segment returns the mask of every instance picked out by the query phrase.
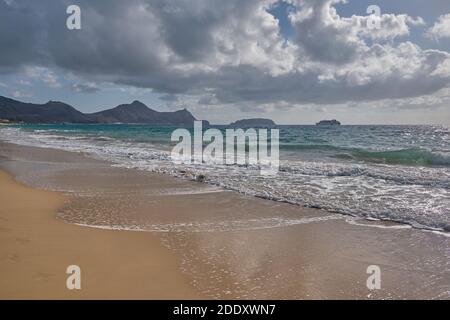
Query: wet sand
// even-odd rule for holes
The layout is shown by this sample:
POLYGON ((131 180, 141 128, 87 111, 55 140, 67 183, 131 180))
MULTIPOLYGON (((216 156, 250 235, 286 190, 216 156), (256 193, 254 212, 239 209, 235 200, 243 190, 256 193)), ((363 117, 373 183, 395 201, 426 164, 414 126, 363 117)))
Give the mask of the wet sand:
MULTIPOLYGON (((132 169, 113 167, 108 163, 91 159, 79 154, 47 149, 18 146, 0 142, 0 167, 14 175, 20 181, 35 188, 61 191, 67 199, 62 205, 58 204, 57 219, 46 210, 47 223, 63 237, 70 228, 78 244, 79 237, 89 239, 84 233, 92 234, 91 243, 101 234, 109 245, 94 253, 90 247, 64 253, 65 264, 77 264, 72 260, 83 259, 86 271, 93 274, 84 281, 94 291, 89 297, 110 297, 101 289, 109 275, 89 270, 101 270, 107 260, 122 273, 114 277, 116 282, 126 282, 130 290, 120 293, 121 297, 173 298, 193 297, 197 293, 205 298, 247 299, 446 299, 450 299, 450 237, 390 223, 356 220, 340 215, 251 197, 199 183, 132 169), (137 274, 152 283, 158 279, 168 286, 158 293, 139 295, 144 291, 143 284, 130 281, 137 274), (372 264, 381 268, 381 290, 369 290, 366 285, 367 269, 372 264), (149 268, 145 257, 154 256, 156 251, 168 258, 170 268, 149 268), (165 270, 174 275, 169 282, 163 282, 165 270), (97 229, 114 229, 122 231, 101 230, 97 229), (134 232, 122 230, 147 231, 134 232)), ((11 268, 1 272, 1 281, 9 281, 7 287, 10 291, 0 293, 0 297, 18 298, 32 279, 23 279, 21 286, 12 280, 19 274, 11 268)), ((43 252, 53 252, 58 240, 34 245, 42 252, 29 257, 28 272, 36 278, 37 266, 44 263, 43 252)), ((10 258, 22 249, 17 243, 0 249, 1 256, 10 258)), ((19 234, 21 220, 16 220, 17 229, 11 230, 9 242, 27 235, 28 229, 19 234)), ((36 291, 34 297, 54 297, 56 288, 48 286, 44 293, 36 291)), ((73 293, 63 287, 58 293, 70 298, 73 293)), ((29 195, 21 194, 19 199, 28 199, 29 195)), ((45 192, 27 188, 31 192, 45 192)), ((1 220, 1 227, 8 228, 1 220)), ((66 278, 64 273, 56 276, 66 278)))

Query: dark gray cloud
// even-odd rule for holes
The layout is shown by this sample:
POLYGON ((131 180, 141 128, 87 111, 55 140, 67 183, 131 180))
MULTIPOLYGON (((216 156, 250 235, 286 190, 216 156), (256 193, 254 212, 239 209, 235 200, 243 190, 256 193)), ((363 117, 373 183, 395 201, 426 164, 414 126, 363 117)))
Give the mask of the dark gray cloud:
MULTIPOLYGON (((450 85, 450 54, 444 51, 424 50, 403 38, 408 35, 410 26, 423 24, 420 18, 403 15, 382 15, 381 29, 367 30, 367 17, 340 18, 333 7, 337 0, 297 0, 292 2, 298 9, 289 15, 296 35, 289 42, 281 34, 276 19, 265 10, 275 1, 203 0, 133 0, 125 1, 119 0, 39 1, 25 0, 16 2, 0 0, 0 72, 13 72, 25 66, 43 66, 67 71, 90 83, 110 82, 152 89, 172 101, 180 94, 197 96, 199 105, 217 105, 231 103, 249 103, 260 104, 281 102, 298 103, 332 104, 350 101, 364 101, 405 98, 431 94, 450 85), (81 6, 82 30, 69 30, 65 27, 66 9, 71 3, 81 6)), ((78 92, 95 92, 98 88, 76 83, 72 88, 78 92)))
POLYGON ((23 6, 14 2, 8 4, 2 0, 0 3, 0 73, 7 72, 13 72, 19 67, 24 64, 41 63, 45 62, 46 27, 44 19, 30 6, 23 6))

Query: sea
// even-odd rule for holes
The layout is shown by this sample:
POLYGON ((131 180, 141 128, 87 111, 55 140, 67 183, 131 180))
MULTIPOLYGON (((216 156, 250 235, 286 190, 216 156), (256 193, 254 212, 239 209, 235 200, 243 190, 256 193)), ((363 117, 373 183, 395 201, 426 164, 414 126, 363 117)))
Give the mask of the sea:
MULTIPOLYGON (((171 142, 171 135, 176 127, 120 124, 97 125, 9 125, 0 127, 0 139, 18 144, 82 152, 91 157, 109 161, 115 166, 145 170, 198 181, 241 193, 274 201, 286 202, 295 205, 320 209, 334 213, 372 220, 385 220, 397 222, 416 228, 449 233, 450 229, 450 128, 442 126, 402 126, 368 125, 316 126, 312 125, 278 126, 280 159, 279 171, 273 175, 261 175, 259 167, 248 165, 228 165, 217 163, 177 164, 172 161, 170 154, 175 142, 171 142)), ((215 126, 225 132, 226 126, 215 126)))

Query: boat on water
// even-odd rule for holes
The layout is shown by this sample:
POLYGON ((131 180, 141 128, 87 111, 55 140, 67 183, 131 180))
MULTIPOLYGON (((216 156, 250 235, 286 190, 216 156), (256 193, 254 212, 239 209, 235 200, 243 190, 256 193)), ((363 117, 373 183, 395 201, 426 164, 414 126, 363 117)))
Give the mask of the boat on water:
POLYGON ((329 126, 340 125, 342 124, 338 121, 334 119, 332 120, 322 120, 316 123, 316 125, 325 125, 329 126))

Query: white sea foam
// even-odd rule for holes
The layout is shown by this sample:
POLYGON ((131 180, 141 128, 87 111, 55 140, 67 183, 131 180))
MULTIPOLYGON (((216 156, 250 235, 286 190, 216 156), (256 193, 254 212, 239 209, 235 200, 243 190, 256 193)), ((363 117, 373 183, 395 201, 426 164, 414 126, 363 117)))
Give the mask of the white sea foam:
POLYGON ((344 216, 336 214, 334 215, 329 215, 310 217, 306 217, 295 219, 288 219, 280 217, 255 219, 230 220, 203 222, 195 222, 177 223, 161 224, 135 225, 112 225, 108 222, 106 225, 96 224, 74 223, 77 225, 95 228, 113 230, 149 232, 219 232, 251 230, 258 230, 292 226, 332 220, 340 220, 344 218, 344 216))

